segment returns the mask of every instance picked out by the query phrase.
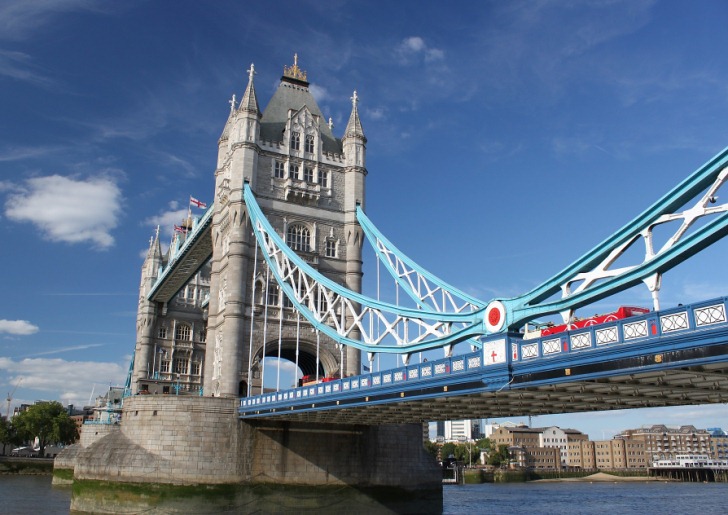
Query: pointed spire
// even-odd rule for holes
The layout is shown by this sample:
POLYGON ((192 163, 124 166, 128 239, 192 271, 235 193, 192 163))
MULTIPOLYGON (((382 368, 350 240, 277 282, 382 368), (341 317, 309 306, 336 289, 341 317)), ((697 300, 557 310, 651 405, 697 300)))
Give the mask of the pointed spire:
POLYGON ((225 141, 228 139, 231 125, 236 111, 235 110, 236 97, 234 93, 231 99, 228 103, 230 104, 230 113, 225 125, 219 141, 225 141))
POLYGON ((254 64, 251 63, 250 67, 247 71, 249 75, 249 82, 239 106, 239 110, 251 112, 260 115, 259 105, 258 104, 254 86, 254 76, 255 72, 254 68, 254 64))
POLYGON ((159 238, 160 232, 160 228, 158 224, 154 236, 150 237, 150 243, 145 262, 150 263, 150 268, 149 270, 150 274, 156 274, 156 269, 159 265, 162 258, 161 244, 159 238))
POLYGON ((351 98, 352 102, 352 111, 344 133, 344 137, 360 137, 366 140, 358 112, 358 107, 359 98, 355 89, 351 98))

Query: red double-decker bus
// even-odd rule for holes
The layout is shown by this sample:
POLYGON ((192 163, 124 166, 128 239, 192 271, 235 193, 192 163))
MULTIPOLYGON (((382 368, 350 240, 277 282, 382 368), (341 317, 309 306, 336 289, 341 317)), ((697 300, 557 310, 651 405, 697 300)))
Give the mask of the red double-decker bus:
POLYGON ((541 337, 551 335, 565 331, 570 331, 591 326, 605 323, 643 314, 647 313, 651 310, 645 308, 628 306, 622 306, 616 311, 587 318, 574 320, 569 323, 550 327, 545 327, 541 329, 541 337))

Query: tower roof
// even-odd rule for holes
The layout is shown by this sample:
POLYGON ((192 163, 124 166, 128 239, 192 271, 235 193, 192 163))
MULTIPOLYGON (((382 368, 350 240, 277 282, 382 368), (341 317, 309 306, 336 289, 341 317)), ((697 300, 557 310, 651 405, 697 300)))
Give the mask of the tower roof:
POLYGON ((260 135, 262 139, 275 142, 283 141, 286 124, 289 110, 297 111, 306 106, 312 114, 318 116, 321 122, 320 129, 323 151, 337 153, 342 153, 341 141, 334 136, 308 86, 306 72, 299 68, 297 62, 297 56, 294 56, 294 66, 284 68, 284 73, 276 91, 262 114, 260 129, 260 135))
POLYGON ((357 93, 355 90, 351 98, 352 102, 352 111, 344 133, 346 137, 360 137, 366 140, 358 113, 358 98, 357 93))
POLYGON ((249 81, 238 109, 244 111, 252 112, 259 116, 260 112, 254 85, 254 76, 255 72, 254 68, 254 64, 251 63, 250 69, 248 70, 249 76, 249 81))

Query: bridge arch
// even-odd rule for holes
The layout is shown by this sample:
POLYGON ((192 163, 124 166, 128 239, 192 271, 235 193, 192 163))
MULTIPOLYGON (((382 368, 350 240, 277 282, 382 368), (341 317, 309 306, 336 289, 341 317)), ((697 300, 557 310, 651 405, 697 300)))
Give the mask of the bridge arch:
MULTIPOLYGON (((334 344, 320 340, 317 351, 317 342, 312 339, 281 338, 279 351, 279 342, 277 338, 269 338, 265 346, 265 355, 263 346, 258 347, 252 357, 252 395, 259 392, 262 370, 262 362, 264 358, 280 358, 284 362, 288 362, 297 367, 295 381, 301 377, 308 375, 321 378, 340 374, 340 352, 336 350, 334 344), (296 359, 296 352, 298 348, 298 359, 296 359)), ((265 383, 269 385, 270 377, 276 376, 276 367, 266 365, 265 374, 265 383)), ((285 388, 291 385, 280 385, 285 388)))

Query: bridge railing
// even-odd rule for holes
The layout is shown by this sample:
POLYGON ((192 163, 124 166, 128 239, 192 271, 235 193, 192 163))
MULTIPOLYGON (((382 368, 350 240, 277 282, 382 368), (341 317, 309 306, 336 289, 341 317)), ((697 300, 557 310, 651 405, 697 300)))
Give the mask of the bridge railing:
MULTIPOLYGON (((456 383, 459 375, 466 376, 469 371, 481 370, 484 365, 483 350, 474 352, 381 371, 294 388, 278 391, 241 399, 240 404, 241 410, 249 411, 259 407, 269 408, 297 401, 309 401, 334 395, 346 395, 358 392, 375 391, 381 392, 390 389, 397 391, 406 383, 411 386, 413 382, 437 383, 439 379, 444 383, 451 384, 456 383)), ((507 357, 503 355, 503 360, 490 365, 495 365, 505 373, 508 367, 507 357)), ((513 335, 500 336, 504 348, 507 341, 516 339, 513 335)))
POLYGON ((664 335, 710 327, 716 324, 726 323, 726 297, 684 306, 679 306, 615 321, 564 332, 536 339, 519 341, 512 344, 511 351, 511 362, 519 363, 553 357, 574 352, 581 352, 621 344, 635 343, 664 335))
POLYGON ((664 336, 672 337, 678 334, 711 329, 718 325, 727 325, 728 296, 689 305, 672 308, 535 339, 525 340, 520 332, 484 338, 482 348, 474 352, 366 374, 248 397, 240 399, 240 414, 251 414, 257 409, 276 409, 299 403, 312 403, 369 392, 380 394, 390 389, 394 395, 401 391, 404 384, 411 388, 416 381, 429 386, 442 384, 440 395, 448 395, 448 386, 457 385, 459 376, 472 382, 473 373, 498 379, 494 384, 506 387, 514 372, 526 372, 561 361, 565 363, 586 357, 591 351, 595 361, 599 361, 603 350, 618 348, 630 349, 641 342, 648 343, 664 336))

